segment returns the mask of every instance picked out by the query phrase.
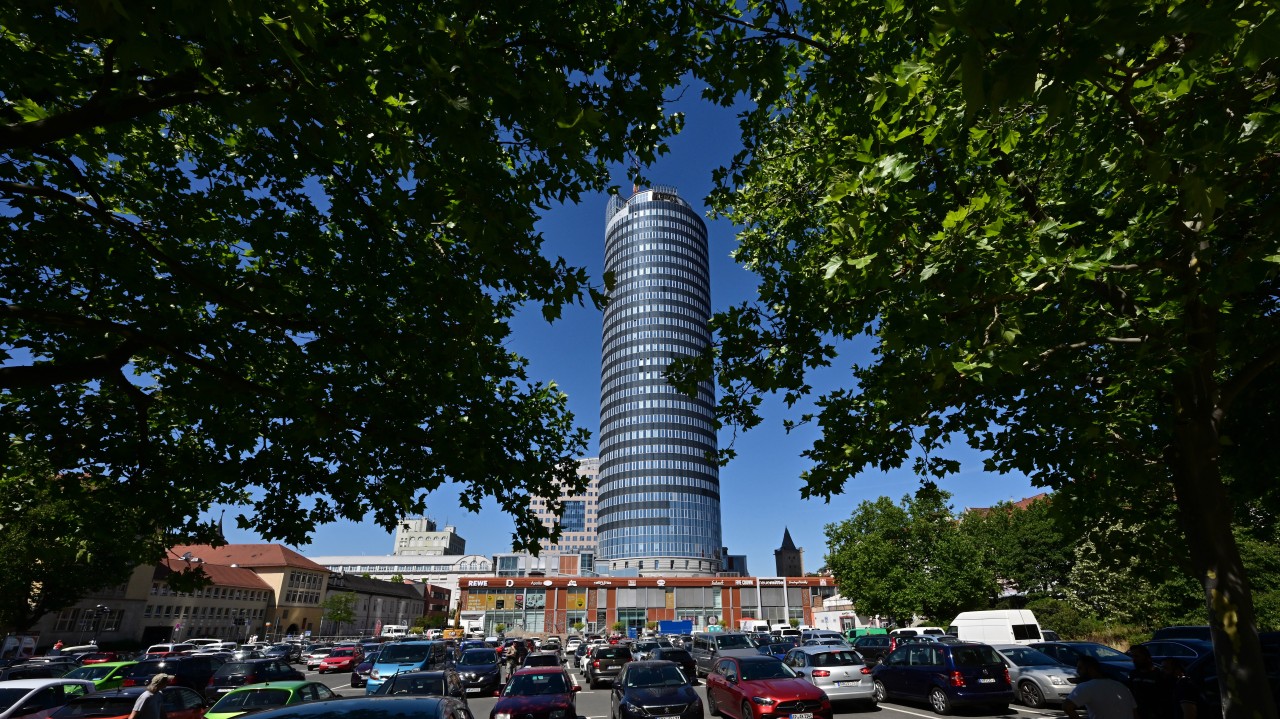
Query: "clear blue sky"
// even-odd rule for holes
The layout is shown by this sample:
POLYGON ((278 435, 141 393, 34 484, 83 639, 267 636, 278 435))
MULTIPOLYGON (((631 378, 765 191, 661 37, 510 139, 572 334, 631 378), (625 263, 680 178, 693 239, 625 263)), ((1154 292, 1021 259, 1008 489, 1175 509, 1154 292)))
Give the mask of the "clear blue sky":
MULTIPOLYGON (((805 570, 814 570, 825 562, 824 525, 848 517, 860 501, 886 495, 896 500, 919 485, 909 470, 867 474, 853 479, 830 504, 800 498, 800 475, 808 463, 799 455, 815 438, 815 429, 807 425, 789 435, 781 429, 783 417, 798 417, 805 408, 785 409, 780 401, 766 403, 766 423, 737 441, 738 457, 721 471, 723 541, 733 554, 746 554, 753 574, 773 575, 773 551, 781 542, 784 526, 789 528, 796 545, 805 549, 805 570)), ((562 319, 549 326, 538 312, 526 312, 516 321, 510 347, 531 360, 530 378, 555 381, 567 393, 578 424, 592 431, 591 453, 595 455, 598 418, 602 313, 592 308, 567 308, 562 319)), ((674 186, 696 208, 705 208, 703 200, 711 189, 711 170, 728 162, 741 145, 735 111, 700 101, 697 86, 687 89, 681 101, 668 107, 686 113, 686 130, 670 142, 671 151, 645 172, 654 182, 674 186)), ((541 222, 546 254, 562 256, 571 264, 586 267, 598 283, 603 274, 603 236, 606 195, 587 197, 580 205, 555 208, 541 222)), ((482 554, 509 551, 513 522, 491 502, 478 516, 459 509, 456 499, 459 487, 445 487, 431 495, 429 516, 456 527, 467 542, 467 551, 482 554)), ((961 447, 956 456, 963 461, 965 471, 943 483, 957 507, 988 506, 1002 500, 1017 500, 1037 492, 1025 478, 985 474, 976 456, 961 447)), ((755 277, 732 261, 730 254, 735 246, 735 229, 725 221, 709 222, 713 308, 719 310, 754 297, 755 277)), ((317 529, 311 545, 299 548, 306 555, 389 554, 392 548, 391 535, 374 525, 340 523, 317 529)), ((849 358, 841 358, 840 363, 813 378, 816 392, 847 382, 849 358)), ((259 542, 259 537, 234 529, 227 519, 229 542, 259 542)), ((614 181, 628 194, 631 189, 623 168, 617 168, 614 181)), ((723 447, 730 437, 727 428, 720 439, 723 447)))

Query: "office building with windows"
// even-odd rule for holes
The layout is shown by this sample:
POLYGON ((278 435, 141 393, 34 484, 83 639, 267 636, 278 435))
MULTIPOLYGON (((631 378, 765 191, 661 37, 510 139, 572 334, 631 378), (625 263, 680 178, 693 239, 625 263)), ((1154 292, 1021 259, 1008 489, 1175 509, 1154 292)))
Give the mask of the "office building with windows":
POLYGON ((616 284, 603 319, 597 570, 602 573, 677 576, 706 576, 722 571, 721 516, 712 384, 704 381, 693 398, 679 392, 663 377, 668 365, 677 358, 701 354, 709 345, 710 288, 707 230, 703 219, 673 188, 658 186, 634 192, 630 198, 612 197, 606 212, 605 271, 613 274, 616 284))
POLYGON ((561 532, 559 542, 543 546, 543 552, 570 554, 590 553, 594 555, 597 550, 597 518, 599 487, 599 459, 594 457, 579 459, 578 475, 588 478, 588 487, 581 493, 565 494, 560 497, 563 509, 562 515, 558 520, 550 510, 546 499, 535 497, 531 500, 531 506, 539 520, 550 529, 559 521, 561 532))

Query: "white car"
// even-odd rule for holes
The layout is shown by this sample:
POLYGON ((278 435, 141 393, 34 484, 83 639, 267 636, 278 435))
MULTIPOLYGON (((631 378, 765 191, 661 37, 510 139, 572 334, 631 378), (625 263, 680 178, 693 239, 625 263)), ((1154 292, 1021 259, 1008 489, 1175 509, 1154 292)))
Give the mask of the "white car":
POLYGON ((0 719, 9 719, 19 717, 26 719, 43 719, 71 700, 95 692, 95 684, 91 681, 74 679, 55 678, 51 679, 31 679, 6 681, 0 682, 0 719))
POLYGON ((322 661, 332 653, 334 647, 319 647, 313 649, 305 655, 304 660, 309 670, 316 670, 322 661))

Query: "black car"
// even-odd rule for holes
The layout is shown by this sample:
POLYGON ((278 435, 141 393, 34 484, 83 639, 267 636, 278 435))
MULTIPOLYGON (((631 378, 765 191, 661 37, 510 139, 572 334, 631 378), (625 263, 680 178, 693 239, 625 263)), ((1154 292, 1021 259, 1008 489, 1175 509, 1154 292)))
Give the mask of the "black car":
POLYGON ((1140 645, 1147 649, 1153 661, 1159 665, 1167 659, 1176 658, 1182 661, 1184 666, 1192 664, 1202 657, 1213 655, 1212 643, 1208 640, 1192 639, 1154 639, 1140 645))
POLYGON ((174 675, 173 684, 190 688, 201 693, 222 664, 221 660, 213 657, 188 655, 162 658, 142 661, 125 670, 123 683, 123 687, 146 686, 154 675, 162 673, 174 675))
POLYGON ((893 699, 928 702, 937 714, 948 714, 957 705, 984 705, 1000 712, 1006 710, 1015 697, 1010 675, 1001 656, 989 645, 975 643, 949 644, 938 642, 904 643, 889 654, 872 670, 874 698, 877 704, 893 699))
POLYGON ((379 655, 380 650, 376 648, 371 650, 367 650, 363 656, 361 663, 352 671, 350 682, 351 688, 363 688, 367 685, 368 677, 379 655))
POLYGON ((229 661, 220 666, 204 689, 205 698, 212 702, 216 701, 220 696, 234 689, 245 685, 273 681, 301 681, 305 679, 303 673, 295 669, 282 659, 253 659, 242 661, 229 661))
POLYGON ((359 719, 403 719, 408 716, 417 719, 473 719, 473 715, 464 702, 453 697, 442 697, 405 695, 390 697, 360 697, 331 701, 301 703, 255 713, 251 716, 255 719, 359 719))
POLYGON ((856 638, 851 646, 870 664, 877 662, 890 652, 891 638, 886 634, 880 635, 866 635, 856 638))
POLYGON ((465 692, 469 695, 495 695, 501 690, 502 684, 500 668, 501 663, 498 651, 492 648, 466 649, 455 665, 455 669, 462 680, 465 692))
POLYGON ((269 646, 262 651, 267 658, 278 659, 282 659, 290 663, 297 663, 301 661, 301 647, 297 645, 284 643, 269 646))
POLYGON ((704 712, 701 700, 680 668, 673 662, 657 660, 631 661, 624 668, 614 683, 611 693, 611 718, 616 719, 640 719, 650 717, 680 717, 684 719, 703 719, 704 712))
POLYGON ((1064 641, 1062 642, 1037 642, 1029 645, 1068 666, 1075 667, 1082 656, 1090 656, 1097 660, 1105 677, 1127 684, 1129 675, 1135 668, 1131 658, 1116 649, 1100 643, 1077 641, 1064 641))
POLYGON ((695 669, 696 665, 692 656, 687 650, 673 647, 659 647, 651 653, 650 660, 673 662, 679 666, 690 683, 696 685, 698 681, 695 669))
POLYGON ((633 656, 630 648, 620 645, 598 647, 592 652, 588 662, 584 669, 584 673, 590 687, 595 690, 602 681, 607 680, 611 681, 615 679, 633 656))
POLYGON ((466 698, 461 679, 454 669, 437 670, 399 673, 386 678, 374 692, 372 696, 396 696, 403 695, 446 696, 456 698, 465 703, 466 698))
POLYGON ((525 658, 522 667, 559 667, 561 664, 558 653, 552 652, 537 651, 529 653, 525 658))

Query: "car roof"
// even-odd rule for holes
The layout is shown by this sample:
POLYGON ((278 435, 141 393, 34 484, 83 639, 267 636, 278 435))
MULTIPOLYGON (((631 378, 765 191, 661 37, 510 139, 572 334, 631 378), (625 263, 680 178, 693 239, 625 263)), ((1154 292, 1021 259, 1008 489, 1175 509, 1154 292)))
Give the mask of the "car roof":
POLYGON ((296 689, 306 684, 317 683, 312 681, 300 680, 285 680, 281 681, 274 681, 251 684, 238 687, 226 693, 234 693, 249 690, 258 690, 271 688, 290 689, 288 690, 296 689))
POLYGON ((81 665, 83 666, 78 668, 90 667, 88 668, 99 667, 105 667, 109 668, 130 666, 137 663, 136 661, 114 661, 112 662, 99 662, 91 664, 81 665))
POLYGON ((65 684, 72 685, 93 686, 93 682, 88 680, 71 679, 61 678, 44 678, 40 679, 24 679, 0 681, 0 688, 37 689, 49 686, 61 685, 65 684))
POLYGON ((827 645, 804 645, 795 647, 792 651, 797 651, 808 654, 813 654, 856 651, 849 646, 827 645))
POLYGON ((564 673, 564 669, 559 667, 526 667, 518 669, 515 673, 516 675, 535 674, 553 674, 564 673))
POLYGON ((1142 643, 1143 646, 1156 643, 1169 643, 1180 644, 1191 647, 1204 648, 1212 648, 1212 642, 1209 640, 1191 638, 1172 637, 1168 638, 1155 639, 1142 643))
POLYGON ((253 713, 255 719, 262 717, 321 716, 331 716, 338 714, 345 716, 401 717, 410 716, 417 716, 427 713, 432 716, 441 703, 456 703, 457 700, 444 697, 421 695, 405 695, 403 696, 360 696, 343 699, 339 706, 328 702, 307 702, 253 713))

